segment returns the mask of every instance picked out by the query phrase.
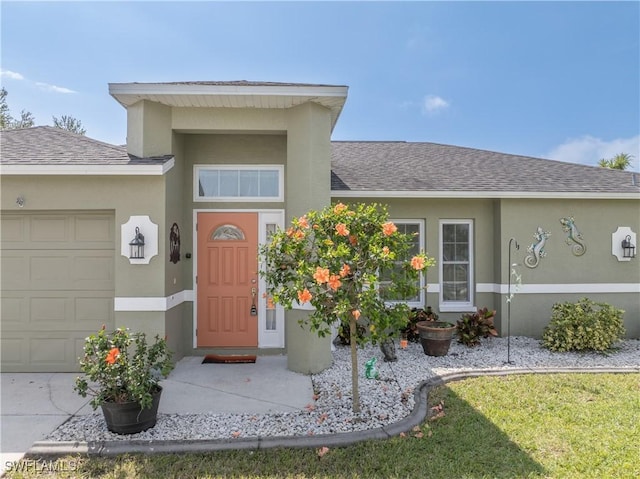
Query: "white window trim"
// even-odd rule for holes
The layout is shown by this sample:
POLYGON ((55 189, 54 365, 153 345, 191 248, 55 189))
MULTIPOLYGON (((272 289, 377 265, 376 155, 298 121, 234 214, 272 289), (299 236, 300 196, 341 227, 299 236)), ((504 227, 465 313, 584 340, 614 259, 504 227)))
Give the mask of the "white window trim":
POLYGON ((439 289, 439 312, 468 312, 477 310, 474 305, 475 301, 474 293, 476 289, 474 283, 474 223, 472 219, 441 219, 439 222, 439 255, 438 259, 439 289), (451 224, 465 224, 469 226, 469 283, 468 287, 469 293, 469 301, 444 301, 443 272, 443 226, 451 224))
POLYGON ((284 201, 284 165, 273 164, 271 165, 256 165, 250 164, 226 165, 198 164, 193 166, 193 202, 280 202, 284 201), (242 171, 253 170, 278 171, 278 196, 268 197, 242 197, 238 196, 224 197, 200 197, 198 193, 199 191, 199 173, 204 170, 213 170, 242 171))
MULTIPOLYGON (((417 224, 419 227, 419 251, 425 251, 425 221, 422 219, 395 219, 389 218, 390 221, 397 225, 404 224, 417 224)), ((420 308, 424 307, 425 301, 425 293, 426 275, 421 272, 419 280, 420 284, 419 296, 417 301, 389 301, 384 303, 391 305, 402 302, 407 304, 410 308, 420 308)))

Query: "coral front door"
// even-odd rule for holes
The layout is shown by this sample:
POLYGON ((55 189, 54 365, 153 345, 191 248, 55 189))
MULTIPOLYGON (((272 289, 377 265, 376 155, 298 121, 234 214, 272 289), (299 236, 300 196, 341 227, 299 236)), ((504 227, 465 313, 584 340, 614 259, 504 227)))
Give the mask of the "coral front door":
POLYGON ((258 343, 257 289, 258 285, 258 213, 198 213, 197 218, 197 332, 197 347, 257 347, 258 343))

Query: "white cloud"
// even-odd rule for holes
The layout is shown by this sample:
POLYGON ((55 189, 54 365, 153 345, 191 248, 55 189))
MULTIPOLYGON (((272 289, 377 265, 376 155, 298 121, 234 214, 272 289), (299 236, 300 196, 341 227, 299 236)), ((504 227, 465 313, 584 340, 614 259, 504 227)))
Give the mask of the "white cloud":
POLYGON ((427 95, 424 99, 423 108, 426 113, 434 113, 438 111, 443 110, 449 107, 449 103, 441 97, 434 95, 427 95))
POLYGON ((41 82, 36 82, 36 85, 42 89, 46 91, 50 91, 52 92, 68 94, 69 93, 76 93, 75 91, 64 87, 61 87, 41 82))
POLYGON ((640 135, 629 138, 620 138, 607 141, 587 135, 580 138, 569 139, 562 144, 554 148, 547 156, 548 158, 560 161, 596 166, 599 160, 603 158, 607 159, 611 158, 620 153, 626 153, 632 155, 632 163, 630 169, 636 171, 640 171, 640 135))
POLYGON ((8 70, 0 70, 0 77, 3 77, 15 80, 24 80, 24 76, 19 73, 8 70))

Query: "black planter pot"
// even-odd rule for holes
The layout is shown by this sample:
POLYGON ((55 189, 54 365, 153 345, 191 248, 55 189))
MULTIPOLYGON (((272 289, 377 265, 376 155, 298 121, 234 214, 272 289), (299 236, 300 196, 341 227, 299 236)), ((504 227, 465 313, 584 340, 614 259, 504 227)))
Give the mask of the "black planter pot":
POLYGON ((420 341, 422 345, 424 353, 431 356, 445 356, 448 352, 456 326, 450 323, 438 321, 434 322, 426 321, 421 321, 416 324, 420 335, 420 341))
POLYGON ((158 386, 158 391, 152 394, 153 398, 151 407, 143 410, 137 402, 113 403, 105 403, 101 405, 103 413, 108 429, 112 432, 119 434, 132 434, 144 431, 155 426, 162 388, 158 386))

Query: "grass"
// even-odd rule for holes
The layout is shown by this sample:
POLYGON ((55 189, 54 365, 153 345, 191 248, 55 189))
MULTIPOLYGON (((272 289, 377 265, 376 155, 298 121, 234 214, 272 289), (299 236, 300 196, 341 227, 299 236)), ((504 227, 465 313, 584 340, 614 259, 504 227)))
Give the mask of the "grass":
MULTIPOLYGON (((285 478, 298 479, 321 478, 355 479, 366 478, 454 478, 471 479, 494 478, 640 478, 638 414, 640 410, 640 374, 578 374, 528 375, 478 378, 461 381, 434 390, 430 397, 431 417, 419 427, 404 436, 382 441, 370 441, 342 448, 333 448, 322 454, 320 450, 294 449, 278 449, 254 451, 229 451, 206 454, 131 455, 110 458, 65 457, 56 462, 60 471, 50 476, 62 478, 85 477, 110 479, 129 478, 285 478)), ((28 478, 43 477, 42 471, 28 473, 10 472, 8 478, 28 478)))

